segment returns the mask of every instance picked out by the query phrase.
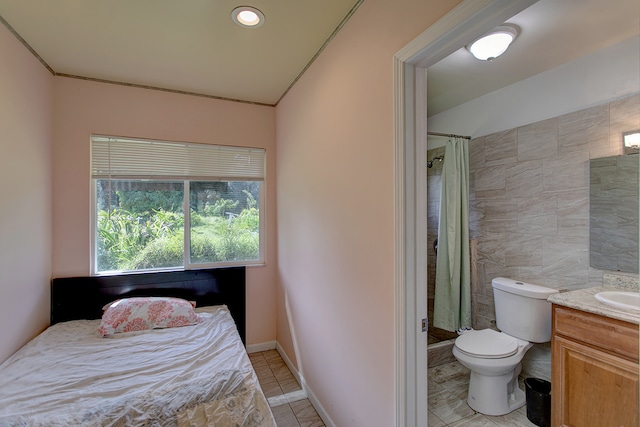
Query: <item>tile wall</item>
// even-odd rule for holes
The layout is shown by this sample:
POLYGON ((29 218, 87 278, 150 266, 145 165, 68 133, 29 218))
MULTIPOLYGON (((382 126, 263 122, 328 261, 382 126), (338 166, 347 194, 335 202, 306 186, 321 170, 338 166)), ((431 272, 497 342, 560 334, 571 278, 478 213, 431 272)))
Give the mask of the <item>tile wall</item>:
POLYGON ((636 95, 535 123, 470 140, 470 236, 478 242, 476 266, 479 281, 473 286, 475 306, 474 327, 478 329, 494 326, 492 322, 495 318, 491 284, 492 277, 504 276, 561 289, 577 289, 601 285, 603 275, 607 271, 589 268, 589 159, 622 155, 622 132, 640 128, 640 95, 636 95))

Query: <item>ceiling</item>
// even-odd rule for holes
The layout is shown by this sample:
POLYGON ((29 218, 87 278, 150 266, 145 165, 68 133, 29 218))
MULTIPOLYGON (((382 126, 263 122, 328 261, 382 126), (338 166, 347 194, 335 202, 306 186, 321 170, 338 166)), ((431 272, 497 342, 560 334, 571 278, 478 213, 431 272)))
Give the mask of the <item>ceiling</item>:
POLYGON ((520 26, 520 33, 504 55, 490 62, 476 60, 464 47, 427 69, 428 116, 431 116, 501 88, 635 36, 640 33, 640 0, 541 0, 506 22, 520 26))
MULTIPOLYGON (((324 0, 320 2, 295 0, 250 0, 249 5, 260 9, 266 17, 265 25, 250 29, 240 27, 231 20, 231 10, 237 6, 248 4, 242 0, 135 0, 88 1, 84 0, 0 0, 0 19, 39 56, 42 62, 55 74, 136 85, 268 105, 275 105, 356 10, 363 0, 324 0)), ((428 111, 432 115, 636 35, 640 32, 640 2, 636 0, 541 0, 506 22, 520 26, 521 33, 507 52, 492 62, 477 61, 463 48, 428 69, 428 111)))
POLYGON ((0 0, 0 20, 28 45, 55 74, 79 77, 152 87, 274 106, 360 4, 362 0, 295 1, 291 0, 187 0, 111 0, 107 1, 67 0, 0 0), (258 8, 265 16, 265 24, 256 28, 243 28, 233 22, 231 12, 235 7, 248 5, 258 8))

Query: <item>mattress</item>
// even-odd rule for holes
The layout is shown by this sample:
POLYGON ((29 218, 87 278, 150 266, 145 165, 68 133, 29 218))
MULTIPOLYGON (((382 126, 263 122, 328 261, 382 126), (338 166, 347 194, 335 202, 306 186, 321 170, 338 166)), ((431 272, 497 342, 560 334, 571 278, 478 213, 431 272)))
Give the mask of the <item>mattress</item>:
POLYGON ((199 309, 203 321, 197 325, 111 335, 103 338, 96 333, 101 320, 81 320, 59 323, 50 327, 0 365, 0 426, 247 426, 276 426, 273 417, 230 314, 225 305, 199 309))

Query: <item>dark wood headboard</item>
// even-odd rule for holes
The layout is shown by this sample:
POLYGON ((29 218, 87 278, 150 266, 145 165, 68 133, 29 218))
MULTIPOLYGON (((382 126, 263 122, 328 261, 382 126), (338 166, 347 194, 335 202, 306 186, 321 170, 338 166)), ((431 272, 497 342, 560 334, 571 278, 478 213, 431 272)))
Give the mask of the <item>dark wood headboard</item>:
POLYGON ((166 296, 182 298, 191 301, 196 301, 196 307, 226 304, 237 326, 240 336, 245 344, 245 299, 246 295, 245 284, 245 267, 230 267, 226 268, 147 273, 126 274, 110 276, 102 276, 54 278, 51 284, 51 324, 72 320, 85 319, 99 319, 102 315, 102 307, 108 303, 120 298, 139 296, 166 296))

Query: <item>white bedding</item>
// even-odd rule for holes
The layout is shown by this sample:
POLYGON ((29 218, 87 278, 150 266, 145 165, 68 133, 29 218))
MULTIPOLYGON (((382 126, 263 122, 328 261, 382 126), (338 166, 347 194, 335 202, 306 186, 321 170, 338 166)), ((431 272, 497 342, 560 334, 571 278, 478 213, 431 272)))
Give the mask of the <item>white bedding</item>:
POLYGON ((204 322, 192 326, 119 334, 103 338, 96 334, 100 320, 83 320, 60 323, 49 328, 0 365, 0 426, 247 426, 276 426, 273 417, 230 314, 224 305, 199 309, 204 322))

